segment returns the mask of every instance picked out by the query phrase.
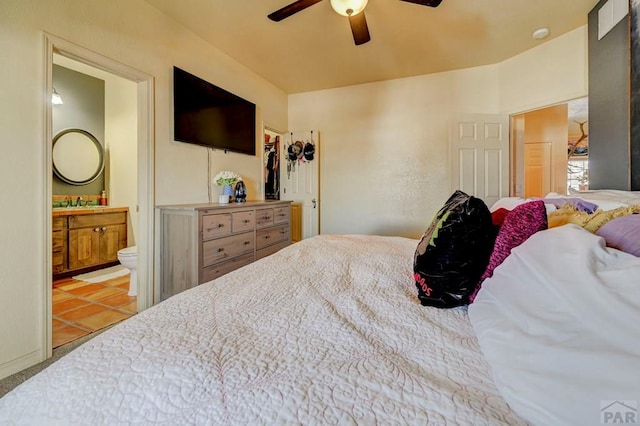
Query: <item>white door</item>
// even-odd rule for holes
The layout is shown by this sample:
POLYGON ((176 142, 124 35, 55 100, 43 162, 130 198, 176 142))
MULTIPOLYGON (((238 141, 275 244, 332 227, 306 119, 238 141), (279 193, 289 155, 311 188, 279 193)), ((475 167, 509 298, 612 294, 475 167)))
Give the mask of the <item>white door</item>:
POLYGON ((280 175, 281 189, 280 199, 289 200, 300 204, 302 208, 302 240, 319 234, 319 131, 304 131, 302 132, 293 132, 281 135, 280 175), (312 146, 314 152, 310 154, 312 146))
POLYGON ((451 141, 452 182, 454 190, 459 189, 468 194, 482 199, 489 208, 499 199, 509 195, 509 121, 507 115, 484 114, 465 114, 459 116, 452 128, 451 141))

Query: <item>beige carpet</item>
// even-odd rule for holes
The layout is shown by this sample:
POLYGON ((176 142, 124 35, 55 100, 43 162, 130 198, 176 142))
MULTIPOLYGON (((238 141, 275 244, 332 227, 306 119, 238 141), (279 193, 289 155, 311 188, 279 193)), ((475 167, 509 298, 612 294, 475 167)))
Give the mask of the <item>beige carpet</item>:
POLYGON ((52 357, 40 363, 0 380, 0 398, 22 383, 24 382, 51 364, 89 340, 111 327, 107 327, 73 341, 67 344, 54 349, 53 352, 52 357))

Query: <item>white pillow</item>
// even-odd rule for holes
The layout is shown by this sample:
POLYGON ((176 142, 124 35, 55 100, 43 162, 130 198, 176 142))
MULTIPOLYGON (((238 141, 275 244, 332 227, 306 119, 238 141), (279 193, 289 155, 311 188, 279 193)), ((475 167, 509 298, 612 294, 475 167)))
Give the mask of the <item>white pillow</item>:
POLYGON ((640 258, 605 246, 604 240, 576 225, 569 224, 536 233, 515 249, 484 283, 468 312, 483 353, 490 366, 498 389, 510 407, 530 424, 551 425, 568 424, 583 425, 600 423, 601 410, 612 400, 639 400, 640 396, 638 369, 640 357, 640 340, 638 332, 638 319, 640 315, 640 258))

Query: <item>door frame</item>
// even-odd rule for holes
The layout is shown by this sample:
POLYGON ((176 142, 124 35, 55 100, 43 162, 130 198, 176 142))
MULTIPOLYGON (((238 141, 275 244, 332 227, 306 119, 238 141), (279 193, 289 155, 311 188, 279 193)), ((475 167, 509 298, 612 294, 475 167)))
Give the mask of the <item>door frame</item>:
POLYGON ((45 305, 42 328, 42 346, 45 350, 44 359, 51 357, 52 353, 52 205, 52 149, 53 127, 52 119, 53 109, 52 104, 49 100, 53 89, 52 73, 54 53, 61 55, 137 83, 137 122, 138 126, 137 143, 138 159, 137 172, 138 234, 136 241, 138 252, 138 284, 137 307, 139 312, 153 305, 154 271, 154 250, 155 162, 155 129, 154 114, 155 82, 153 76, 106 57, 100 54, 45 32, 44 36, 44 113, 43 140, 44 200, 50 200, 44 203, 44 266, 43 298, 45 305))

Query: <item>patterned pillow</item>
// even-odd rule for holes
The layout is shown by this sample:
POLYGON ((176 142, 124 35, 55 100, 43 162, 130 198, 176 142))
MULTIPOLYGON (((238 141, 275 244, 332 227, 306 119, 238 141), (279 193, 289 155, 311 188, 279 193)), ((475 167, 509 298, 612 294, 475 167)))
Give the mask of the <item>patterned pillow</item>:
POLYGON ((607 246, 612 247, 630 254, 640 257, 640 214, 634 214, 614 219, 602 226, 595 234, 605 239, 607 246))
POLYGON ((471 303, 472 303, 484 280, 492 276, 494 271, 509 255, 513 249, 521 244, 525 241, 532 235, 541 230, 547 229, 547 217, 545 205, 542 200, 528 202, 515 207, 506 217, 499 231, 490 257, 489 264, 478 282, 474 292, 469 297, 471 303))
POLYGON ((443 308, 449 308, 469 303, 469 294, 474 290, 475 286, 487 265, 495 237, 495 233, 490 212, 484 202, 461 191, 455 191, 436 215, 417 247, 414 258, 414 278, 418 291, 418 295, 422 305, 443 308))

